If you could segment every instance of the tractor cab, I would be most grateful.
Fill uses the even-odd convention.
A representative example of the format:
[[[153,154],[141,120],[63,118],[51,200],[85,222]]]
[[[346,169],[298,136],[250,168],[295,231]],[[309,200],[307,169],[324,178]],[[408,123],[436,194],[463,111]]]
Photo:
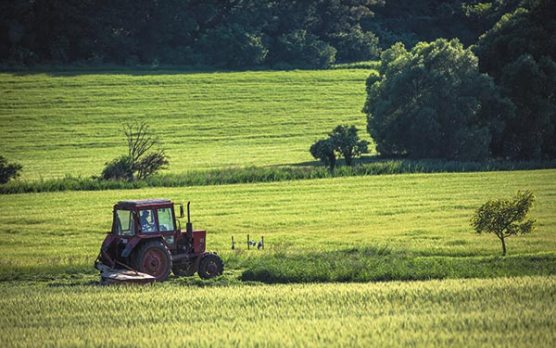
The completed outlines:
[[[179,229],[176,228],[176,219],[174,213],[174,204],[169,200],[160,200],[122,201],[114,206],[114,211],[112,229],[111,234],[126,239],[137,236],[143,238],[162,237],[170,250],[174,248],[176,239],[176,235],[179,235]]]
[[[176,219],[173,201],[165,199],[121,201],[114,205],[112,227],[102,245],[100,253],[95,263],[95,267],[101,271],[106,268],[115,269],[120,268],[145,273],[154,277],[159,281],[165,280],[172,270],[176,276],[191,276],[197,272],[202,279],[212,278],[223,273],[223,261],[217,254],[205,251],[206,241],[206,230],[193,230],[190,218],[189,202],[187,206],[187,217],[186,230],[181,230],[180,222]],[[184,216],[184,206],[180,204],[180,219]]]

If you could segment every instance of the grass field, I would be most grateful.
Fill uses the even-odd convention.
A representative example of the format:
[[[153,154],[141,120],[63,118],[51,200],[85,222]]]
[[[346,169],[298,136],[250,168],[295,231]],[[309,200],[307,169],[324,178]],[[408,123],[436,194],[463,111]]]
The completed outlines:
[[[509,256],[529,256],[552,255],[545,267],[555,273],[556,227],[556,169],[519,172],[396,175],[388,176],[343,178],[273,183],[177,188],[164,188],[120,191],[71,192],[9,195],[0,200],[0,232],[2,236],[0,246],[0,274],[5,281],[19,277],[26,279],[31,275],[56,278],[67,273],[93,272],[91,266],[106,232],[111,226],[111,206],[119,200],[164,197],[179,202],[192,201],[192,217],[195,227],[208,229],[208,248],[223,254],[227,262],[227,269],[241,271],[259,258],[276,256],[266,262],[278,262],[282,256],[356,249],[387,250],[389,255],[407,255],[415,257],[462,261],[487,257],[498,257],[501,253],[500,242],[492,235],[476,235],[470,227],[469,220],[475,208],[489,199],[513,196],[518,189],[532,189],[538,198],[531,216],[538,220],[538,228],[532,235],[508,239]],[[266,247],[265,252],[247,251],[245,244],[247,234],[256,240],[265,235]],[[239,251],[230,251],[232,235],[238,241]],[[302,267],[312,263],[300,260]],[[535,270],[520,270],[526,274]]]
[[[106,162],[126,152],[123,125],[134,120],[146,121],[160,139],[170,158],[169,174],[213,168],[296,164],[314,160],[309,152],[310,145],[340,123],[356,124],[361,130],[360,135],[367,139],[365,116],[361,113],[365,98],[365,80],[372,71],[363,69],[324,71],[197,73],[160,72],[154,73],[127,72],[109,73],[0,74],[0,154],[24,166],[22,178],[28,180],[45,179],[67,175],[84,176],[99,175]]]
[[[436,346],[551,347],[555,346],[556,254],[556,169],[544,170],[363,176],[227,185],[96,191],[74,191],[0,195],[0,335],[3,347],[222,346]],[[365,96],[364,81],[372,70],[338,70],[326,71],[213,73],[139,72],[98,73],[0,74],[0,155],[24,165],[23,180],[34,181],[71,175],[87,177],[99,174],[105,162],[125,152],[122,124],[133,119],[148,121],[162,140],[170,157],[169,175],[217,169],[313,164],[308,147],[339,123],[355,123],[366,138],[364,116],[360,112]],[[147,287],[100,287],[93,262],[111,222],[113,204],[121,200],[161,197],[191,204],[194,227],[207,229],[207,248],[222,255],[226,265],[224,276],[208,281],[171,277],[168,282]],[[468,223],[475,209],[489,199],[510,198],[520,189],[531,189],[538,198],[531,214],[538,226],[531,235],[507,239],[508,257],[501,257],[501,245],[494,235],[476,235]],[[253,241],[265,237],[265,250],[246,250],[247,234]],[[237,241],[236,250],[231,251],[231,237]]]
[[[312,284],[268,286],[192,287],[173,282],[144,288],[129,287],[65,286],[44,287],[18,284],[0,284],[0,329],[3,347],[137,347],[142,346],[165,347],[238,347],[529,347],[551,347],[555,345],[556,310],[553,304],[556,297],[556,276],[473,280],[456,280],[403,283],[331,284]]]

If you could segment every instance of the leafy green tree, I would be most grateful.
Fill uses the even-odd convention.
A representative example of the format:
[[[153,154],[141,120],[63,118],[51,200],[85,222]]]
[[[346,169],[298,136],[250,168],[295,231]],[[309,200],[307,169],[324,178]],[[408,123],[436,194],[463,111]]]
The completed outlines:
[[[380,54],[379,41],[378,37],[373,32],[364,32],[359,26],[355,26],[347,32],[335,33],[329,36],[331,43],[337,50],[337,60],[340,62],[352,62],[369,60],[378,58]]]
[[[355,126],[339,125],[332,130],[332,132],[328,134],[329,138],[319,140],[311,146],[310,151],[314,158],[321,160],[323,163],[333,171],[335,167],[337,155],[344,158],[346,165],[352,165],[354,159],[364,153],[368,153],[368,142],[359,138],[357,129]]]
[[[343,59],[365,58],[376,43],[376,38],[367,30],[360,29],[361,23],[372,16],[371,8],[377,0],[354,0],[348,1],[322,0],[289,1],[267,0],[119,0],[18,0],[1,2],[0,8],[0,63],[15,66],[50,63],[74,63],[95,65],[113,63],[131,65],[161,63],[171,65],[183,64],[233,68],[246,68],[262,64],[317,68],[330,66],[339,47],[342,51]],[[283,55],[289,46],[295,53]],[[301,41],[301,49],[296,46]]]
[[[127,124],[124,128],[124,132],[126,136],[128,148],[128,154],[121,156],[106,164],[102,174],[102,179],[134,180],[142,180],[154,174],[169,164],[163,148],[155,148],[159,143],[158,139],[154,137],[148,124],[142,122],[140,123]]]
[[[383,156],[406,156],[412,158],[442,158],[450,160],[482,160],[499,151],[502,134],[508,121],[513,116],[513,105],[509,100],[502,98],[498,89],[488,75],[479,73],[477,58],[470,49],[465,49],[458,40],[439,39],[431,43],[420,43],[408,52],[400,42],[381,54],[382,61],[378,76],[372,74],[367,81],[367,99],[363,110],[367,115],[367,130],[376,143],[378,152]]]
[[[478,208],[471,220],[471,224],[477,233],[494,233],[500,240],[502,244],[503,256],[507,255],[505,239],[511,236],[530,233],[533,232],[535,220],[529,219],[526,220],[528,212],[532,208],[535,197],[531,191],[519,191],[514,199],[490,200]]]
[[[334,150],[334,146],[330,138],[326,139],[322,139],[317,141],[310,147],[310,151],[312,155],[315,159],[318,159],[324,163],[325,167],[329,167],[330,171],[334,171],[336,163],[336,155]]]
[[[0,184],[5,184],[11,180],[12,178],[16,178],[18,177],[20,173],[19,173],[22,169],[22,165],[21,165],[17,163],[8,163],[7,159],[2,156],[0,156]]]
[[[556,85],[556,40],[551,39],[556,29],[556,7],[553,0],[535,0],[531,9],[519,8],[514,12],[507,14],[490,30],[485,33],[473,49],[479,58],[481,71],[488,73],[502,89],[505,95],[509,97],[516,106],[516,117],[510,121],[503,135],[504,157],[519,159],[541,159],[547,157],[556,158]]]
[[[368,142],[359,138],[358,133],[358,129],[353,125],[350,126],[346,125],[337,125],[329,135],[331,141],[335,151],[336,151],[344,158],[346,165],[351,166],[355,157],[357,157],[364,153],[368,153]]]

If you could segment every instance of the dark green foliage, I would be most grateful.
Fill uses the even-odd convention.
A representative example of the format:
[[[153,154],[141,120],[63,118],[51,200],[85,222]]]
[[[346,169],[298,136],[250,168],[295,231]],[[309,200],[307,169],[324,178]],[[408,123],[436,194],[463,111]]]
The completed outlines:
[[[359,138],[358,133],[358,129],[354,126],[342,125],[338,125],[329,135],[331,141],[335,149],[345,161],[346,165],[351,166],[353,163],[354,158],[358,157],[364,153],[368,153],[368,142]]]
[[[128,181],[145,179],[151,176],[169,164],[163,149],[157,148],[150,152],[154,147],[158,145],[158,140],[153,135],[148,125],[145,122],[141,123],[130,124],[126,125],[124,131],[127,139],[128,149],[128,154],[117,158],[110,162],[106,163],[106,167],[102,172],[102,179],[107,180],[124,180]]]
[[[12,178],[16,178],[19,176],[19,172],[22,170],[22,166],[20,164],[16,163],[8,163],[7,159],[2,156],[0,156],[0,184],[2,185],[8,183]]]
[[[552,158],[556,157],[556,44],[555,35],[556,29],[556,7],[552,0],[539,0],[534,2],[531,11],[521,8],[514,12],[506,15],[490,30],[482,36],[474,49],[480,60],[480,69],[490,74],[516,106],[516,117],[511,120],[503,136],[503,144],[504,156],[516,159],[539,159],[548,157]]]
[[[501,147],[500,140],[507,121],[513,114],[513,105],[507,99],[503,99],[490,77],[478,72],[478,61],[472,52],[456,40],[449,41],[440,39],[432,43],[421,43],[408,52],[402,44],[396,44],[382,54],[382,64],[379,70],[380,76],[371,75],[367,82],[368,97],[363,111],[367,114],[367,130],[376,143],[378,152],[383,156],[406,156],[412,158],[442,158],[450,160],[468,161],[485,160],[492,154],[496,156]]]
[[[164,152],[165,151],[161,149],[154,152],[145,155],[136,163],[135,167],[137,174],[136,173],[137,180],[141,180],[150,177],[161,169],[165,168],[169,163]]]
[[[337,49],[336,59],[340,62],[353,62],[362,61],[370,59],[376,59],[380,56],[379,39],[373,32],[365,32],[358,26],[352,28],[349,32],[342,32],[331,35],[332,46]]]
[[[432,41],[438,38],[459,38],[466,46],[475,43],[478,37],[493,26],[504,14],[515,11],[519,7],[532,8],[539,0],[421,0],[354,0],[350,1],[322,0],[287,1],[263,0],[198,1],[194,0],[64,0],[16,0],[3,2],[0,9],[0,62],[9,68],[48,64],[62,65],[73,64],[90,66],[107,64],[155,66],[172,65],[196,67],[245,68],[268,66],[298,67],[314,63],[314,58],[296,56],[292,61],[283,60],[279,41],[290,35],[304,31],[324,44],[319,50],[334,48],[339,62],[376,59],[381,47],[385,48],[402,41],[409,48],[421,41]],[[314,67],[326,66],[320,59]],[[311,49],[304,51],[312,55],[316,54]]]
[[[107,163],[101,174],[102,178],[106,180],[112,179],[119,180],[124,180],[129,181],[133,180],[133,161],[131,157],[127,155],[124,155],[111,161]]]
[[[479,36],[489,29],[505,14],[513,11],[520,6],[527,6],[532,0],[447,0],[386,0],[384,6],[377,6],[373,8],[375,15],[371,20],[363,21],[362,25],[365,29],[374,33],[378,36],[382,47],[387,48],[399,41],[408,47],[412,47],[419,42],[424,41],[429,42],[441,38],[453,39],[458,38],[463,44],[467,46],[475,43]]]
[[[318,159],[324,163],[325,167],[329,167],[332,172],[335,168],[336,162],[336,155],[334,149],[334,145],[331,139],[329,138],[327,139],[323,139],[319,140],[313,144],[310,148],[311,155],[316,159]]]
[[[298,67],[307,68],[311,67],[318,68],[328,68],[331,64],[335,62],[336,49],[323,41],[319,40],[317,36],[309,33],[305,30],[299,30],[282,35],[277,40],[271,51],[273,55],[273,61],[275,64],[287,65],[293,67]]]
[[[247,29],[238,24],[224,24],[215,28],[208,30],[202,37],[198,44],[199,52],[204,52],[204,56],[208,64],[216,67],[231,68],[240,68],[261,65],[264,61],[268,52],[267,48],[263,45],[260,33],[251,32]]]
[[[506,256],[506,250],[505,239],[511,236],[531,233],[534,227],[535,220],[526,219],[530,209],[532,208],[535,197],[531,191],[519,191],[514,199],[510,200],[490,200],[478,208],[471,220],[471,224],[477,233],[493,233],[499,238],[502,244],[503,256]]]
[[[340,157],[344,158],[346,165],[351,166],[355,157],[357,157],[364,153],[368,153],[368,142],[364,140],[360,140],[355,126],[341,125],[337,125],[329,135],[329,138],[320,140],[315,143],[311,146],[310,151],[314,158],[320,160],[333,171],[335,167],[336,159],[336,153]]]
[[[372,8],[378,0],[354,0],[349,2],[332,0],[309,0],[298,2],[270,0],[210,0],[206,1],[188,0],[40,0],[18,0],[1,3],[0,8],[0,63],[11,68],[36,64],[73,65],[102,65],[106,64],[160,66],[177,65],[182,66],[244,69],[265,65],[311,68],[327,67],[334,62],[335,54],[339,49],[342,61],[374,59],[377,55],[378,43],[376,36],[361,28],[361,22],[373,16]]]

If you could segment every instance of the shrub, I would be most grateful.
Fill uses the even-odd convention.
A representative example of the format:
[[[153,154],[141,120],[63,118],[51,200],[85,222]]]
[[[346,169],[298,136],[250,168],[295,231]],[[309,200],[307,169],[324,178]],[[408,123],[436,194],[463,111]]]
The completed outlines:
[[[319,140],[313,144],[310,148],[311,153],[314,158],[319,160],[324,163],[325,167],[329,167],[332,172],[335,168],[336,162],[336,156],[334,150],[334,145],[331,139],[328,139],[323,139]]]
[[[0,156],[0,184],[5,184],[9,182],[12,178],[17,178],[19,175],[20,170],[21,172],[22,167],[20,164],[16,163],[8,163],[6,159],[2,156]]]

